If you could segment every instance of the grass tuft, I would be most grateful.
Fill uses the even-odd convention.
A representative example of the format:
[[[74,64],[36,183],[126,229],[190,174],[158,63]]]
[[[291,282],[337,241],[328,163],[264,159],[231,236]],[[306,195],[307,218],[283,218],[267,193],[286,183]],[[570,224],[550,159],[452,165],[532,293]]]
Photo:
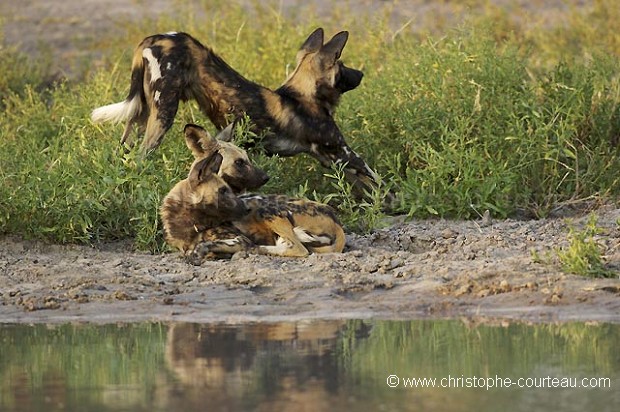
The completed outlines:
[[[593,212],[590,216],[583,230],[578,231],[573,227],[569,227],[569,244],[567,248],[555,250],[562,268],[566,272],[583,276],[592,277],[616,277],[617,273],[606,268],[603,257],[604,247],[596,240],[595,236],[600,234],[601,230],[597,225],[597,216]]]

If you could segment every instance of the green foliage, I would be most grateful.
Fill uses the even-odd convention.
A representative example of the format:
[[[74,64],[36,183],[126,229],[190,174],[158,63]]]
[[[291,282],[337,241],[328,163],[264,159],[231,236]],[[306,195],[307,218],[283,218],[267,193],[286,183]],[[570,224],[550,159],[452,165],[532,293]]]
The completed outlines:
[[[419,32],[392,29],[385,19],[355,19],[335,9],[333,18],[319,21],[311,13],[299,20],[282,18],[271,6],[257,3],[250,19],[246,10],[220,2],[203,2],[208,23],[180,6],[178,15],[127,27],[127,35],[95,47],[112,51],[101,70],[87,74],[84,82],[40,90],[45,76],[34,64],[25,69],[20,54],[2,49],[0,84],[0,232],[61,242],[89,243],[132,237],[138,248],[159,251],[163,245],[158,213],[159,203],[175,182],[185,177],[192,157],[180,138],[185,122],[211,126],[193,102],[182,104],[175,122],[160,148],[145,160],[122,150],[117,143],[123,125],[92,125],[88,117],[93,108],[124,99],[129,85],[130,52],[142,38],[157,31],[184,30],[215,49],[222,57],[247,78],[275,89],[293,69],[296,50],[307,34],[320,24],[329,35],[345,27],[352,33],[342,59],[350,66],[363,68],[365,76],[361,86],[343,96],[336,118],[350,146],[384,177],[388,187],[378,189],[367,201],[355,201],[341,170],[327,171],[307,155],[290,158],[266,157],[256,150],[252,158],[272,176],[264,192],[305,193],[336,205],[348,229],[366,232],[376,227],[381,219],[380,201],[388,188],[393,189],[396,199],[394,211],[417,217],[436,216],[455,218],[475,217],[476,210],[489,210],[498,218],[524,212],[543,217],[561,202],[597,197],[616,199],[620,190],[618,145],[620,140],[620,63],[616,30],[606,33],[583,22],[592,17],[603,27],[615,24],[602,13],[586,16],[574,12],[568,21],[583,37],[573,38],[568,29],[524,28],[511,21],[510,25],[493,24],[509,18],[491,7],[456,31],[443,29],[442,34],[422,38]],[[615,2],[597,1],[595,11]]]
[[[562,249],[557,249],[556,252],[563,270],[569,273],[591,277],[616,277],[618,274],[605,268],[605,264],[602,257],[604,249],[595,238],[596,235],[600,234],[601,230],[597,225],[597,215],[591,214],[583,230],[578,231],[573,227],[569,227],[569,247]]]
[[[324,174],[327,178],[332,179],[331,185],[335,191],[322,197],[314,191],[313,198],[318,201],[337,206],[341,214],[345,228],[356,232],[367,233],[381,226],[381,221],[385,216],[383,212],[384,201],[389,194],[389,188],[381,186],[374,188],[371,193],[365,192],[364,200],[355,195],[352,184],[346,179],[345,168],[346,164],[341,164],[332,166],[332,173]]]
[[[61,87],[51,92],[50,103],[30,88],[26,88],[25,99],[13,93],[5,102],[7,108],[2,129],[0,175],[3,183],[0,187],[0,225],[2,232],[62,242],[94,243],[99,241],[131,237],[136,239],[136,246],[156,251],[161,248],[162,240],[159,229],[158,208],[160,200],[176,181],[183,177],[191,156],[179,147],[176,153],[165,149],[161,155],[143,159],[135,152],[126,154],[117,142],[110,138],[105,127],[93,126],[87,121],[90,109],[98,104],[96,84],[82,86],[80,95],[70,88]],[[120,133],[119,128],[110,127]]]
[[[536,376],[535,369],[549,361],[550,357],[556,356],[566,368],[582,368],[587,364],[592,374],[594,369],[601,367],[601,375],[617,370],[617,363],[605,363],[605,356],[615,351],[614,339],[620,334],[620,330],[617,326],[605,323],[594,325],[579,323],[565,323],[528,325],[516,322],[501,327],[491,324],[472,324],[454,321],[434,320],[430,321],[374,321],[370,337],[359,342],[351,356],[351,363],[346,370],[370,376],[373,371],[386,370],[399,376],[405,376],[415,370],[416,376],[436,376],[459,375],[472,376],[480,373],[503,376]],[[602,351],[592,350],[593,337],[600,339]],[[596,357],[597,363],[584,361]]]

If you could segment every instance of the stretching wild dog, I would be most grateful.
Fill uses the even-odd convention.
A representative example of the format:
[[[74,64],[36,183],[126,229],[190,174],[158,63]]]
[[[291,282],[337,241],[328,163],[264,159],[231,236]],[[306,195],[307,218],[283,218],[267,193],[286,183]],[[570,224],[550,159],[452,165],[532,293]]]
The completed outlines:
[[[324,45],[324,32],[320,27],[308,37],[297,54],[296,68],[282,86],[275,90],[258,85],[239,74],[210,49],[186,33],[159,34],[145,38],[137,47],[133,56],[130,90],[125,101],[98,108],[92,112],[92,121],[128,121],[120,143],[126,142],[135,124],[139,125],[139,134],[145,133],[142,148],[147,154],[157,148],[173,123],[180,101],[195,99],[201,109],[219,130],[224,128],[229,122],[246,114],[250,119],[258,136],[262,136],[261,146],[270,154],[285,156],[307,153],[318,159],[323,166],[329,167],[333,163],[345,163],[347,175],[357,189],[369,189],[379,182],[379,177],[347,144],[333,117],[334,110],[342,94],[357,87],[363,76],[362,72],[345,66],[339,59],[348,38],[348,31],[340,32]]]
[[[165,238],[170,245],[177,248],[194,263],[199,263],[206,257],[219,257],[228,256],[238,251],[246,251],[283,256],[305,256],[311,253],[341,252],[345,244],[344,232],[333,210],[329,206],[306,200],[277,195],[246,195],[236,196],[219,174],[226,161],[224,153],[208,142],[203,129],[193,125],[187,125],[185,129],[186,141],[196,157],[188,177],[175,185],[164,199],[161,209]],[[202,143],[196,147],[197,140]]]

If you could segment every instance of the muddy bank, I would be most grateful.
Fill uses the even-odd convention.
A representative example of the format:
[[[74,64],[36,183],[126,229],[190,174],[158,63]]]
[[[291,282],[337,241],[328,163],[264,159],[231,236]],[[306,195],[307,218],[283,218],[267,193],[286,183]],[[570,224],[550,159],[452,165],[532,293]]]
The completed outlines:
[[[301,259],[260,256],[236,256],[232,261],[208,261],[200,267],[190,266],[174,253],[158,255],[130,251],[127,244],[107,244],[97,248],[49,245],[5,239],[0,242],[0,270],[3,276],[0,291],[0,322],[61,322],[74,321],[105,322],[154,320],[175,321],[224,321],[229,322],[356,318],[402,318],[466,317],[502,318],[539,322],[576,320],[620,322],[620,280],[616,279],[590,279],[562,273],[551,261],[540,263],[535,255],[553,257],[555,248],[567,245],[568,224],[581,226],[588,217],[578,216],[568,221],[562,218],[534,221],[420,221],[400,223],[366,236],[348,235],[348,246],[344,254],[314,255]],[[620,217],[620,209],[608,207],[599,210],[600,242],[604,247],[609,268],[620,273],[620,233],[617,222]]]

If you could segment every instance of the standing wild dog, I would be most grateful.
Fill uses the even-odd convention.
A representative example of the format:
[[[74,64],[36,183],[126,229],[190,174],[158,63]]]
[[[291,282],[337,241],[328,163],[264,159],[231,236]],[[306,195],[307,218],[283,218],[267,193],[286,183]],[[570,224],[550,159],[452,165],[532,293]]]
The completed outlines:
[[[285,156],[307,153],[319,160],[327,168],[333,163],[347,164],[344,171],[357,189],[370,189],[379,182],[379,177],[347,144],[333,117],[334,111],[341,95],[357,87],[363,76],[362,72],[345,66],[339,59],[348,38],[348,31],[340,32],[324,45],[324,30],[319,28],[309,36],[298,51],[296,68],[281,87],[275,90],[258,85],[239,74],[210,49],[186,33],[157,34],[146,38],[138,45],[133,56],[130,90],[125,101],[94,109],[92,113],[92,121],[128,121],[120,143],[126,142],[135,124],[139,125],[139,134],[145,133],[142,148],[147,154],[157,148],[173,123],[180,101],[195,99],[201,109],[219,130],[224,128],[229,122],[246,114],[250,119],[258,136],[262,136],[261,146],[270,154]]]
[[[218,149],[219,143],[214,141],[203,128],[188,124],[185,128],[186,142],[196,157],[187,178],[176,184],[164,199],[161,209],[165,238],[169,245],[177,248],[195,263],[199,263],[206,257],[217,257],[228,256],[238,251],[242,251],[283,256],[306,256],[310,253],[342,252],[345,244],[344,232],[333,210],[329,206],[303,199],[298,199],[277,195],[246,195],[236,196],[222,177],[222,169],[227,162],[226,153]]]

